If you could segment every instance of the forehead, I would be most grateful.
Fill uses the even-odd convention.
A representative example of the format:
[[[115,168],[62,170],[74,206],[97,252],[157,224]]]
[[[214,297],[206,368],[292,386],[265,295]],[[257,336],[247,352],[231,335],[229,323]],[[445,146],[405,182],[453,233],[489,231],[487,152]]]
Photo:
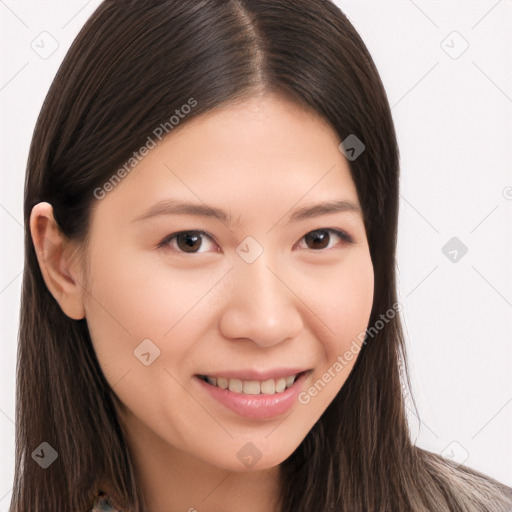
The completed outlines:
[[[338,148],[340,141],[334,130],[319,116],[280,96],[268,95],[248,99],[238,103],[218,108],[183,123],[178,130],[172,132],[143,158],[116,189],[108,194],[108,202],[138,214],[160,201],[179,195],[182,200],[232,206],[235,216],[246,207],[267,208],[272,204],[291,206],[298,201],[344,199],[357,203],[357,194],[351,177],[348,163]]]

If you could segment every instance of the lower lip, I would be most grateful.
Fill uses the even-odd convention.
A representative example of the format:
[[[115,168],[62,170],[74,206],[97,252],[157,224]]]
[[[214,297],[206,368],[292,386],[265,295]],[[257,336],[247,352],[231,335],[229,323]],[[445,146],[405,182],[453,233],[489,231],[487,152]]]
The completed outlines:
[[[295,380],[294,384],[281,393],[253,395],[233,392],[228,389],[222,389],[206,382],[197,376],[194,377],[206,392],[223,405],[232,411],[243,417],[254,419],[266,419],[275,417],[284,414],[289,411],[296,402],[305,378],[309,373],[309,371],[303,373]]]

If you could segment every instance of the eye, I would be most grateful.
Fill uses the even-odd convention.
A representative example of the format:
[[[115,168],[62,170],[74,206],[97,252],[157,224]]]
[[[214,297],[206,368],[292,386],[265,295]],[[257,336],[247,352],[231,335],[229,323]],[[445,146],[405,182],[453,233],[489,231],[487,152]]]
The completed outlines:
[[[213,237],[204,231],[192,230],[175,233],[170,235],[165,238],[158,244],[158,248],[170,249],[180,253],[198,254],[208,252],[208,248],[202,251],[198,250],[202,247],[204,239],[208,239],[213,243]],[[322,228],[307,233],[300,241],[304,240],[307,246],[306,248],[311,249],[316,252],[331,248],[330,244],[333,238],[333,235],[345,243],[353,243],[352,237],[346,233],[342,231],[329,228]],[[214,252],[219,252],[218,247]]]
[[[315,250],[322,250],[332,248],[329,245],[332,240],[332,236],[333,234],[344,242],[347,243],[353,243],[352,237],[345,232],[328,228],[323,228],[312,231],[304,236],[302,240],[309,244],[307,248]]]
[[[158,244],[158,248],[171,248],[178,252],[191,253],[201,253],[207,251],[200,251],[198,250],[202,245],[203,236],[213,241],[213,237],[205,232],[191,230],[193,231],[185,231],[172,234],[167,237]]]

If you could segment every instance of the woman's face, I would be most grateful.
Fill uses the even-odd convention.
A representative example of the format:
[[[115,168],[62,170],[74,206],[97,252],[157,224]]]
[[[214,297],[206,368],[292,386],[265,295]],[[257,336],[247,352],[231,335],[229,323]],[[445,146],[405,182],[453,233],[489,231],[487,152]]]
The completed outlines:
[[[373,298],[374,275],[360,206],[347,161],[338,148],[340,142],[333,130],[318,117],[277,96],[269,95],[203,115],[176,129],[154,149],[94,207],[88,257],[89,273],[83,298],[88,327],[104,375],[125,408],[121,412],[133,449],[155,457],[173,449],[232,472],[277,466],[295,450],[344,384],[356,360],[355,341],[368,325]],[[327,211],[322,204],[343,202],[345,207]]]

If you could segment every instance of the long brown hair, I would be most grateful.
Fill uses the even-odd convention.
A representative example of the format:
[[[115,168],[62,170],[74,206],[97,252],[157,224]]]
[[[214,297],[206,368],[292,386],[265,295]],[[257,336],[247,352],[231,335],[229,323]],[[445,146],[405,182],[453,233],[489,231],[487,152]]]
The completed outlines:
[[[370,326],[396,303],[395,258],[399,196],[399,151],[387,97],[373,60],[357,32],[338,7],[328,0],[106,0],[99,6],[76,37],[51,86],[38,119],[30,149],[25,186],[25,254],[17,368],[16,467],[11,512],[87,511],[97,487],[108,481],[108,491],[126,511],[144,512],[144,503],[114,404],[118,399],[101,373],[85,320],[67,318],[47,288],[41,274],[28,224],[33,206],[42,200],[51,203],[58,227],[68,239],[87,244],[95,193],[147,140],[148,136],[193,97],[197,103],[180,125],[212,109],[262,93],[279,92],[328,121],[341,140],[354,134],[365,144],[365,151],[349,165],[362,208],[375,276],[375,290]],[[351,374],[332,403],[293,454],[282,463],[282,512],[339,511],[503,511],[512,504],[503,496],[501,483],[414,446],[408,429],[402,386],[408,383],[405,348],[399,315],[392,317],[373,337],[367,336]],[[44,441],[57,451],[58,459],[44,471],[30,455]]]

